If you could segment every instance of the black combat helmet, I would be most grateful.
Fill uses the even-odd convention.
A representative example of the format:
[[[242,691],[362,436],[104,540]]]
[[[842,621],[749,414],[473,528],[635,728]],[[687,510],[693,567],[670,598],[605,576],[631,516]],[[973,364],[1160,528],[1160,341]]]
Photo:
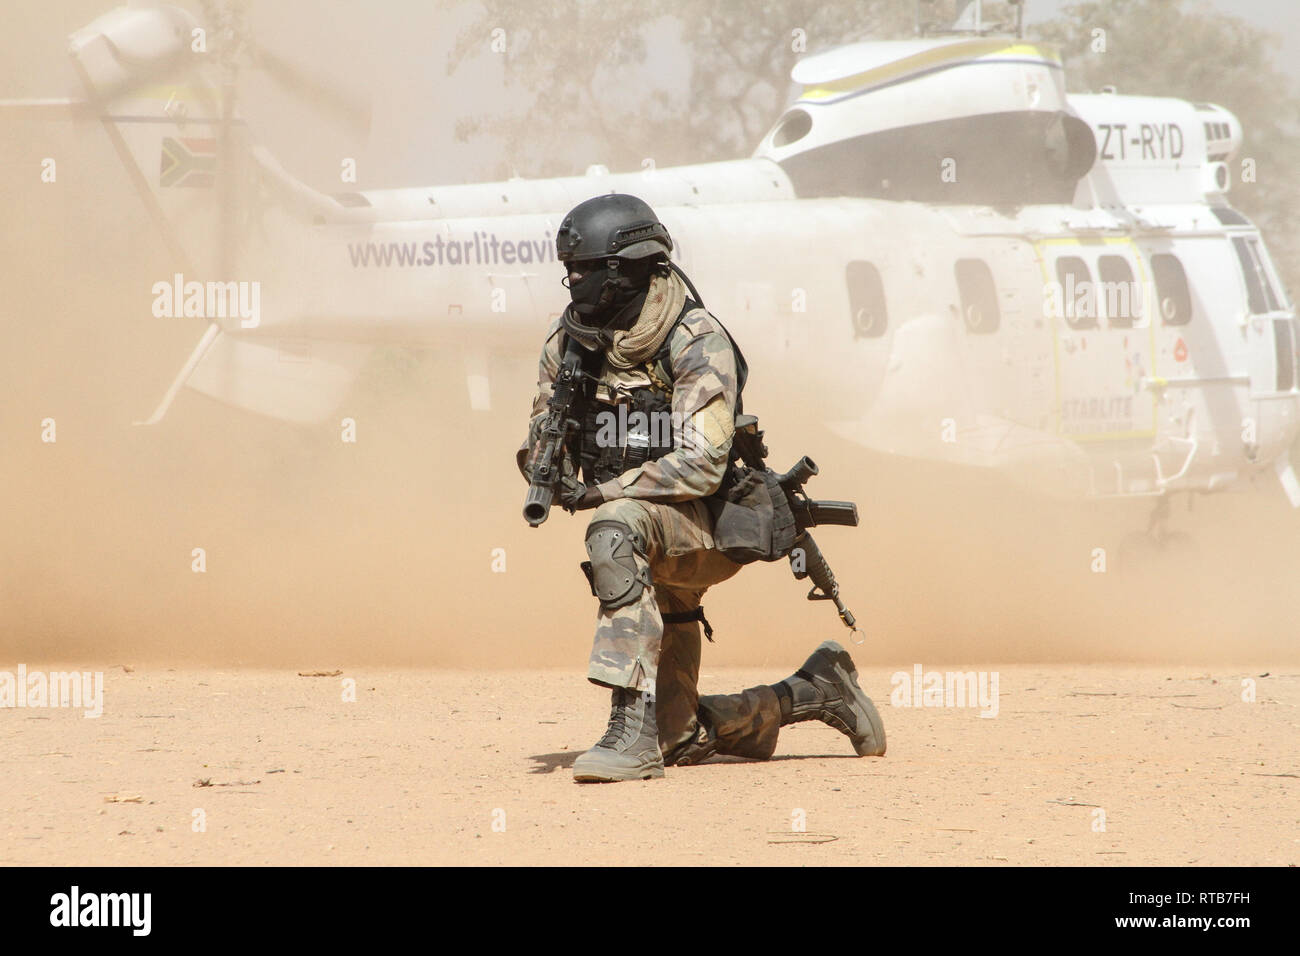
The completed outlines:
[[[646,202],[627,194],[605,194],[582,202],[565,216],[556,235],[557,258],[567,268],[565,280],[573,302],[565,314],[565,328],[590,347],[600,329],[628,328],[639,314],[654,273],[667,272],[673,244],[667,230]]]
[[[604,194],[582,202],[565,216],[556,235],[557,258],[564,263],[574,260],[597,260],[615,257],[626,260],[635,260],[657,255],[665,257],[673,250],[673,244],[668,232],[649,205],[639,198],[625,194]]]

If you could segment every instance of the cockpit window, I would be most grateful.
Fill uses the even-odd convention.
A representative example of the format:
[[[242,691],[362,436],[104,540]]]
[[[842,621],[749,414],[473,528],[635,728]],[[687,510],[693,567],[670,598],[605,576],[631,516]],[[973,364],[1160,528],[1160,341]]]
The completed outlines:
[[[1283,307],[1282,301],[1285,297],[1275,289],[1274,282],[1269,268],[1267,256],[1258,239],[1250,239],[1249,244],[1259,269],[1270,309],[1281,311]]]
[[[1234,249],[1237,255],[1247,290],[1249,311],[1253,314],[1260,314],[1266,311],[1265,298],[1261,276],[1256,262],[1244,238],[1233,238]]]
[[[812,120],[810,114],[803,109],[796,109],[789,112],[783,117],[773,135],[772,143],[774,147],[781,147],[792,144],[805,136],[811,130]]]
[[[1238,237],[1232,240],[1234,249],[1237,255],[1247,290],[1249,311],[1252,315],[1282,310],[1279,294],[1274,289],[1264,262],[1262,251],[1257,240]]]
[[[1296,385],[1296,346],[1293,336],[1292,320],[1284,319],[1273,319],[1275,341],[1277,372],[1277,390],[1281,392],[1292,391]]]

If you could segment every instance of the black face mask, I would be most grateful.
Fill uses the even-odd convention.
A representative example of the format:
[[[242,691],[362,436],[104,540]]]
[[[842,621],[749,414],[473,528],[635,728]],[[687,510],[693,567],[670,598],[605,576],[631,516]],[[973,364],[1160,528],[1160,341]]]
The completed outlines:
[[[598,313],[603,313],[612,300],[612,290],[607,292],[605,288],[607,276],[604,266],[590,269],[577,281],[570,280],[569,287],[570,295],[575,309],[584,319],[591,321],[595,319]]]
[[[569,286],[573,310],[583,324],[595,327],[604,327],[618,320],[621,324],[630,315],[634,323],[646,296],[654,263],[630,262],[620,261],[616,278],[611,281],[609,272],[604,262],[596,265]]]

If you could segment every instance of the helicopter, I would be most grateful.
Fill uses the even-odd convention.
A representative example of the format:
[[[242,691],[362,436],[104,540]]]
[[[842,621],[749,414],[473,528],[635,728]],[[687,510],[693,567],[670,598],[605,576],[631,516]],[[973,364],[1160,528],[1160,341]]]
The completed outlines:
[[[85,99],[0,106],[75,113],[98,120],[176,261],[174,276],[155,285],[154,313],[205,319],[205,331],[145,425],[160,422],[186,387],[246,411],[305,425],[332,416],[377,344],[434,350],[468,343],[465,376],[469,415],[493,413],[487,354],[535,352],[541,330],[566,307],[553,240],[563,212],[597,193],[632,192],[653,206],[675,240],[674,257],[753,354],[781,362],[791,382],[834,382],[837,396],[823,423],[842,439],[878,453],[990,470],[1040,491],[1092,498],[1152,499],[1151,534],[1163,535],[1170,495],[1223,492],[1271,472],[1293,508],[1300,507],[1300,484],[1291,461],[1300,433],[1300,324],[1258,229],[1227,200],[1243,127],[1218,104],[1116,93],[1066,94],[1061,54],[1049,45],[987,31],[973,0],[950,31],[903,40],[859,42],[803,57],[791,71],[797,94],[748,158],[617,174],[596,165],[579,177],[324,193],[296,179],[254,141],[219,66],[194,51],[203,28],[189,12],[171,5],[119,7],[71,35],[70,53]]]

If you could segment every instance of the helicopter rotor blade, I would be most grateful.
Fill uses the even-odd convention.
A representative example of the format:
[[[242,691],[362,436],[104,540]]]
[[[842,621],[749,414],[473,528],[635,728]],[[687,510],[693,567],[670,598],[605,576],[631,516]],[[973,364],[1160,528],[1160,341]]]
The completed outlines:
[[[94,109],[86,100],[65,98],[36,98],[32,99],[0,99],[0,115],[8,119],[21,120],[28,119],[43,120],[78,119],[93,115]]]
[[[364,136],[369,134],[371,118],[370,105],[354,93],[343,89],[319,75],[315,75],[267,49],[251,39],[247,44],[248,53],[253,65],[263,71],[287,91],[304,99],[353,133]]]

